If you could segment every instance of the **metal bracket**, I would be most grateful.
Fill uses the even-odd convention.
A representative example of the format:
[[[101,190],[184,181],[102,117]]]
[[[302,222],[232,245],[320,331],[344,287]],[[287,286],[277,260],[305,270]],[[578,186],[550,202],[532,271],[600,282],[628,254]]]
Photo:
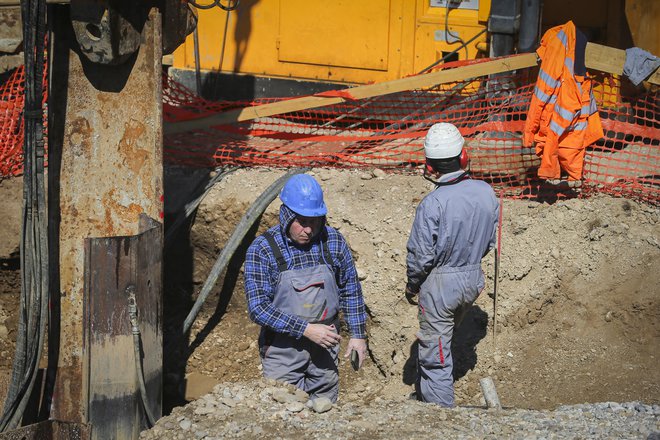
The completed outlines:
[[[141,31],[147,19],[148,9],[145,13],[145,8],[140,7],[140,3],[126,2],[112,2],[105,0],[90,2],[86,0],[70,0],[72,26],[82,53],[91,61],[95,63],[115,65],[123,63],[138,50],[141,42]]]

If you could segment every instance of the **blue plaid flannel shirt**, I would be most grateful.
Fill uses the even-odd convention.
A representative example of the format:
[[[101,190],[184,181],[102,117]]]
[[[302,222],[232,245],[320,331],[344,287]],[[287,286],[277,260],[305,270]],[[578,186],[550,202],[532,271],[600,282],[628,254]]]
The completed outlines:
[[[301,338],[307,326],[308,322],[294,315],[284,313],[272,305],[279,272],[274,255],[263,234],[251,244],[246,255],[244,273],[244,282],[249,316],[255,323],[278,332]],[[332,227],[326,226],[328,248],[333,260],[333,266],[338,265],[340,269],[340,278],[338,282],[340,298],[340,307],[352,338],[366,339],[366,311],[361,288],[350,250],[343,236]],[[289,269],[300,269],[317,265],[321,251],[321,243],[317,241],[310,249],[304,250],[299,248],[287,237],[284,231],[295,217],[295,213],[282,204],[280,211],[280,224],[269,229],[273,235],[289,265]]]

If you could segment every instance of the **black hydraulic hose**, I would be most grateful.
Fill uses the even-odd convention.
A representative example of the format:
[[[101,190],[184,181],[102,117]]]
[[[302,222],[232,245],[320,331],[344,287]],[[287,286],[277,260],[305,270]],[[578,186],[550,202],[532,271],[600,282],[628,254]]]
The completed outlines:
[[[138,316],[134,285],[131,285],[126,288],[126,292],[128,295],[128,313],[132,331],[134,347],[134,359],[139,386],[139,390],[142,404],[149,427],[150,428],[154,426],[156,421],[148,402],[140,348],[141,346],[141,336],[138,324],[137,316]]]
[[[241,219],[230,237],[220,253],[199,294],[183,325],[183,334],[186,334],[190,329],[202,306],[216,282],[219,276],[229,263],[234,253],[255,221],[261,216],[270,203],[274,200],[285,183],[291,176],[305,172],[310,168],[298,168],[290,170],[267,188],[255,201],[250,207]]]
[[[21,4],[23,31],[25,76],[24,139],[23,215],[20,247],[21,273],[21,299],[18,329],[12,375],[0,423],[0,432],[15,428],[21,421],[35,382],[44,342],[48,301],[48,252],[44,174],[43,97],[43,82],[44,48],[46,29],[46,0],[24,0]]]

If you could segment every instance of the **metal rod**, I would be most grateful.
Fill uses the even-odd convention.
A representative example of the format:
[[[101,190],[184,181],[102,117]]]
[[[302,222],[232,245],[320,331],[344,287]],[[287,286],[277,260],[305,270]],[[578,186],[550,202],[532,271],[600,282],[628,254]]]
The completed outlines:
[[[493,313],[493,344],[496,345],[497,321],[497,311],[498,289],[499,268],[501,249],[502,219],[503,221],[503,192],[500,192],[498,227],[497,242],[497,247],[495,251],[494,272],[494,283],[493,304],[494,308]]]
[[[199,23],[193,31],[194,51],[195,72],[196,86],[196,92],[198,97],[201,97],[202,89],[201,75],[200,68],[200,52],[198,31]]]
[[[226,17],[224,30],[222,44],[220,52],[220,58],[218,66],[218,71],[221,72],[224,59],[224,56],[226,44],[226,40],[228,28],[230,21],[231,10],[227,9],[229,10],[226,10]],[[236,70],[236,66],[234,66],[235,71]]]

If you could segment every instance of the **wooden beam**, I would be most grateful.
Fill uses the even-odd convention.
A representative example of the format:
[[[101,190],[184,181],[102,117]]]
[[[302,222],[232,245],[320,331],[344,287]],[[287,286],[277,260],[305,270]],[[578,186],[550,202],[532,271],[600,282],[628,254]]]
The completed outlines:
[[[536,53],[529,53],[520,55],[507,57],[487,62],[384,82],[376,84],[355,87],[346,90],[356,99],[364,99],[409,90],[428,88],[441,84],[467,80],[487,75],[512,71],[538,65]],[[166,135],[207,128],[213,125],[226,124],[314,108],[346,102],[346,98],[336,97],[307,96],[261,105],[237,109],[193,120],[170,123],[163,128]],[[586,43],[585,63],[587,68],[614,74],[622,75],[625,61],[625,51],[593,43]],[[646,80],[653,84],[660,84],[660,71],[657,71]]]
[[[626,51],[606,46],[593,43],[588,43],[586,47],[585,58],[585,64],[587,68],[618,75],[622,75],[626,57]],[[660,85],[660,70],[657,69],[646,81],[653,84]]]
[[[375,84],[355,87],[346,90],[356,99],[364,99],[409,90],[432,87],[441,84],[467,80],[491,74],[501,73],[537,65],[537,56],[533,53],[529,53],[476,64]],[[213,125],[225,124],[253,119],[341,103],[348,100],[340,97],[307,96],[288,100],[256,106],[238,109],[194,120],[171,123],[164,127],[165,135],[206,128]]]

